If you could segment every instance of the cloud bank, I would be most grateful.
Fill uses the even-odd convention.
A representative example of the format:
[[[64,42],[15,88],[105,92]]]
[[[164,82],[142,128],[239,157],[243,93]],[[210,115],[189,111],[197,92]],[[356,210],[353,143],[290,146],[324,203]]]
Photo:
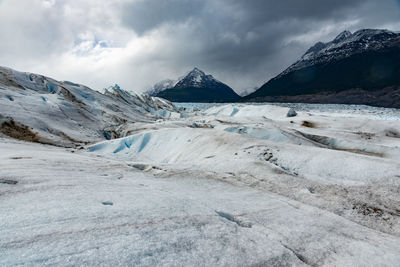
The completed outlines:
[[[2,35],[0,46],[0,65],[11,67],[18,70],[39,73],[59,79],[82,83],[98,90],[116,83],[127,90],[142,91],[162,79],[179,77],[196,66],[231,86],[239,93],[261,86],[264,82],[278,74],[296,60],[316,41],[328,41],[345,29],[353,31],[363,28],[384,28],[396,31],[400,30],[400,0],[375,1],[371,0],[323,0],[319,1],[307,0],[296,1],[292,0],[253,0],[249,1],[233,0],[0,0],[0,31]]]

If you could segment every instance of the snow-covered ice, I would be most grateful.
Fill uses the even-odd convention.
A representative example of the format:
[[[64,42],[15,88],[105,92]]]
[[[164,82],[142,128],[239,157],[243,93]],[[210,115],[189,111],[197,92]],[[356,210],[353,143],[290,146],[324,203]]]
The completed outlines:
[[[16,71],[8,68],[0,67],[0,125],[4,122],[13,123],[15,127],[8,127],[7,131],[1,130],[9,135],[15,136],[14,130],[16,127],[23,128],[27,127],[29,134],[42,143],[73,146],[108,139],[114,136],[118,136],[118,128],[122,123],[147,122],[153,121],[165,117],[173,117],[179,115],[169,101],[141,94],[130,93],[121,89],[118,85],[108,88],[102,93],[93,90],[85,86],[66,81],[62,82],[41,75]],[[19,139],[26,139],[23,135]]]
[[[2,138],[0,142],[0,266],[21,265],[170,266],[400,266],[400,121],[393,110],[358,107],[319,109],[292,105],[298,116],[286,117],[291,106],[239,104],[217,105],[205,108],[188,104],[180,116],[171,116],[121,125],[117,131],[122,138],[92,143],[81,149],[57,147]]]

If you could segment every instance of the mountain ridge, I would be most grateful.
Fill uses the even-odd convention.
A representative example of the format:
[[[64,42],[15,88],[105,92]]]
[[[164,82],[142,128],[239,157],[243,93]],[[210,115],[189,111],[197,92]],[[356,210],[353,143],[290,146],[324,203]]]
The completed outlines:
[[[156,94],[154,95],[175,102],[232,102],[237,101],[241,98],[231,87],[216,79],[211,75],[204,72],[196,67],[177,81],[176,81],[173,87],[165,88]]]
[[[277,76],[268,81],[255,92],[247,96],[242,100],[259,102],[264,101],[280,101],[285,102],[292,101],[309,102],[312,94],[313,103],[318,103],[318,95],[325,94],[323,103],[345,103],[352,104],[355,99],[354,93],[359,92],[359,97],[363,101],[357,101],[353,104],[364,104],[389,107],[400,107],[399,101],[392,102],[393,97],[400,100],[396,93],[400,85],[400,34],[386,30],[364,29],[352,33],[344,31],[331,41],[326,43],[319,42],[309,48],[301,58]],[[369,92],[382,90],[382,94],[372,93],[366,98],[362,91]],[[325,96],[332,95],[331,100]],[[348,90],[349,95],[342,93]]]
[[[342,32],[331,41],[326,43],[318,42],[313,46],[307,50],[305,54],[297,61],[279,75],[278,77],[286,74],[294,70],[298,69],[318,63],[326,63],[332,60],[336,60],[351,56],[352,55],[366,51],[377,50],[388,44],[391,41],[399,38],[400,34],[386,30],[374,29],[364,29],[354,32],[353,34],[348,30]]]

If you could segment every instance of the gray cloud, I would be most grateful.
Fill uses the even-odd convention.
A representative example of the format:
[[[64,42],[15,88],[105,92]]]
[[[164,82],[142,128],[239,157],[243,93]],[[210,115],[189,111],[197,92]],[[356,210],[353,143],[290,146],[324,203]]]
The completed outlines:
[[[122,14],[122,18],[124,22],[132,27],[137,33],[142,34],[147,31],[166,23],[177,23],[184,22],[192,16],[196,16],[202,13],[202,9],[205,7],[205,2],[201,0],[138,0],[131,3],[127,3],[123,5]]]
[[[195,66],[200,68],[230,85],[239,92],[258,86],[284,69],[298,58],[315,42],[329,40],[345,29],[353,31],[363,28],[388,28],[392,30],[399,30],[400,1],[396,0],[377,1],[371,0],[298,0],[249,0],[88,0],[0,0],[0,30],[5,37],[0,44],[0,63],[21,70],[38,72],[58,78],[77,81],[98,89],[116,82],[126,89],[139,91],[164,78],[176,78]]]

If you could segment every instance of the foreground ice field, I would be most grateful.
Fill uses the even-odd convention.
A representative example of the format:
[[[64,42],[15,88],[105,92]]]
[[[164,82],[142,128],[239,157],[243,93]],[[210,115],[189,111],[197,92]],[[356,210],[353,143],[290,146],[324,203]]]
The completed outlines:
[[[118,134],[125,137],[90,145],[82,149],[61,148],[0,138],[0,266],[20,265],[169,266],[400,266],[400,121],[395,112],[379,108],[377,113],[350,110],[346,112],[303,110],[294,117],[286,117],[289,108],[269,105],[253,105],[238,104],[213,107],[193,113],[184,113],[180,119],[164,119],[153,122],[138,122],[120,127]]]

